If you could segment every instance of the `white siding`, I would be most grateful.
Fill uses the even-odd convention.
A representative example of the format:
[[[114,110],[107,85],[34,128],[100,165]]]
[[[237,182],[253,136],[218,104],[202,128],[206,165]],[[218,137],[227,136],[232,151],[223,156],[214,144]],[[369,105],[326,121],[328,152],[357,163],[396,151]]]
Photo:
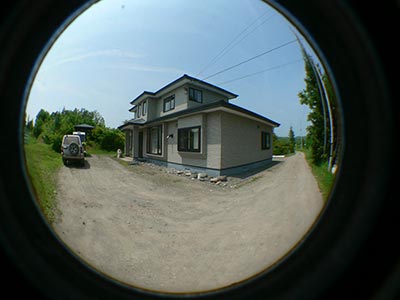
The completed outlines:
[[[207,167],[209,168],[220,169],[221,167],[221,112],[215,112],[207,114],[206,138],[207,146]]]
[[[187,95],[185,94],[185,90],[182,88],[178,88],[173,91],[166,94],[161,97],[160,98],[157,102],[157,117],[161,117],[170,114],[175,113],[179,111],[184,110],[188,108],[187,103]],[[164,99],[170,96],[175,94],[175,108],[169,111],[165,112],[163,110]]]
[[[203,94],[203,102],[201,103],[189,100],[189,86],[182,86],[170,92],[165,94],[161,97],[157,99],[149,99],[151,104],[150,103],[149,110],[147,120],[149,120],[167,115],[190,108],[192,108],[213,102],[224,100],[224,101],[228,101],[228,98],[223,96],[220,94],[199,88],[193,87],[200,90],[201,90]],[[165,112],[163,111],[164,99],[172,95],[175,95],[175,108],[169,111]]]
[[[187,96],[188,108],[191,108],[214,102],[221,101],[221,100],[228,101],[228,98],[223,96],[220,94],[203,89],[195,87],[192,88],[203,91],[202,92],[203,98],[203,102],[201,103],[199,103],[195,101],[189,100],[189,93],[185,96]]]
[[[247,164],[272,158],[272,136],[273,128],[265,124],[232,114],[224,112],[221,116],[222,130],[222,140],[221,138],[222,149],[221,162],[222,168],[228,168]],[[269,132],[271,136],[271,145],[270,149],[264,150],[261,149],[261,131]]]
[[[221,147],[220,140],[221,142],[220,125],[220,113],[212,113],[208,114],[197,114],[189,117],[181,118],[176,121],[168,122],[166,127],[168,128],[166,135],[174,134],[174,137],[166,140],[167,146],[167,153],[168,161],[174,163],[195,166],[219,169],[221,165]],[[192,127],[195,126],[201,126],[201,153],[183,152],[179,152],[177,147],[178,137],[178,128],[183,128]]]

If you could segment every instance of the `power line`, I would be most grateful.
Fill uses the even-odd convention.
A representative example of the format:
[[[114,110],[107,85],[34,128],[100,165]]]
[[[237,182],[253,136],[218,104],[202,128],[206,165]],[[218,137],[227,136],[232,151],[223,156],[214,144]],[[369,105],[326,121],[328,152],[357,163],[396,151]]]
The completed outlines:
[[[294,39],[281,45],[266,51],[262,53],[252,57],[239,63],[227,68],[220,71],[202,79],[203,80],[205,80],[215,76],[232,69],[236,67],[246,63],[262,56],[284,47],[297,41],[298,40]]]
[[[257,26],[252,30],[245,35],[238,41],[229,48],[218,60],[221,58],[231,50],[237,45],[241,42],[248,36],[252,33],[258,28],[264,24],[275,16],[277,15],[275,14],[272,15]]]
[[[245,75],[241,77],[235,78],[231,80],[219,83],[216,85],[220,85],[233,82],[238,80],[253,76],[269,71],[281,68],[298,62],[303,61],[303,59],[297,59],[287,63],[271,67],[267,69],[262,70],[257,72]]]
[[[259,20],[267,14],[269,12],[265,12],[265,13],[258,17],[251,23],[247,26],[237,35],[213,58],[196,76],[196,77],[200,75],[201,74],[212,65],[216,63],[219,60],[226,54],[231,50],[246,37],[263,24],[277,14],[274,14],[268,18],[263,22],[260,24],[250,32],[243,37],[239,42],[235,43],[236,40],[245,32]],[[230,49],[229,47],[233,44],[234,44]]]

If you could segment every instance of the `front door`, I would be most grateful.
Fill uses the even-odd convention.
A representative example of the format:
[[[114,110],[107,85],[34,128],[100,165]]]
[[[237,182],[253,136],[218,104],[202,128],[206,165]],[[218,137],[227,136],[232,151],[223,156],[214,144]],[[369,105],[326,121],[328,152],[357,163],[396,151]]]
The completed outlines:
[[[125,144],[126,142],[125,155],[127,156],[131,156],[132,154],[132,132],[131,130],[127,130],[126,132],[125,130]]]
[[[143,158],[143,131],[141,131],[140,133],[139,131],[138,140],[138,156],[139,158]]]

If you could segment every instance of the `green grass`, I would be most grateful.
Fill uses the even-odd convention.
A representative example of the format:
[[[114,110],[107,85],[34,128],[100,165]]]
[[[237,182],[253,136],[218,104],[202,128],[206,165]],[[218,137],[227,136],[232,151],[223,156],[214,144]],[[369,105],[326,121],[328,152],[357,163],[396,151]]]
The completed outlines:
[[[310,150],[306,149],[305,148],[303,152],[304,152],[306,156],[306,159],[308,163],[311,168],[313,174],[317,181],[322,194],[325,201],[326,201],[328,197],[332,187],[335,177],[335,175],[329,172],[328,169],[328,162],[325,162],[317,165],[312,162]]]
[[[87,147],[86,150],[89,155],[103,155],[112,156],[116,157],[117,154],[116,151],[108,151],[101,149],[100,149],[97,147]]]
[[[63,165],[60,153],[57,153],[51,149],[51,146],[37,141],[29,135],[25,140],[25,149],[27,169],[30,178],[35,191],[37,200],[44,214],[50,223],[55,220],[57,212],[55,203],[56,189],[56,174],[60,167]]]

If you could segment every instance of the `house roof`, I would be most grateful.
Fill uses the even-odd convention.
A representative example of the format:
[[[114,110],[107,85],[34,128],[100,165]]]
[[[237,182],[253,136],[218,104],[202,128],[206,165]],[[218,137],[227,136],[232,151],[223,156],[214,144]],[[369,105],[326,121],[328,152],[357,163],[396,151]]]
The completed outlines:
[[[240,115],[244,117],[255,119],[262,122],[267,123],[274,127],[279,127],[280,124],[270,119],[248,110],[238,106],[225,101],[218,101],[188,109],[179,111],[175,113],[170,114],[145,122],[142,120],[132,120],[118,127],[121,131],[125,127],[131,125],[141,126],[154,124],[178,118],[179,117],[205,112],[210,112],[218,110],[222,110],[227,112],[234,113]]]
[[[95,128],[96,127],[91,125],[85,124],[80,124],[78,125],[74,125],[74,129],[77,130],[91,130]]]
[[[149,97],[158,97],[183,85],[189,83],[196,86],[200,86],[205,87],[213,91],[218,92],[224,94],[227,98],[232,99],[237,97],[238,95],[235,94],[219,87],[209,83],[196,78],[190,76],[184,73],[184,75],[155,92],[145,91],[138,96],[129,103],[133,105]]]

